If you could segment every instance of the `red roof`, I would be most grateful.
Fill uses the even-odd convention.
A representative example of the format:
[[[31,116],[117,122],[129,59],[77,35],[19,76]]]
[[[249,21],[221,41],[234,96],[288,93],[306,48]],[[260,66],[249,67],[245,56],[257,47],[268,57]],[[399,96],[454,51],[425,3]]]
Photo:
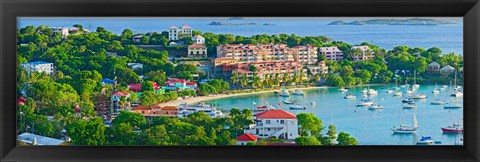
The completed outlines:
[[[187,25],[184,25],[180,28],[191,28],[191,27]]]
[[[75,106],[74,111],[78,113],[79,112],[82,110],[78,107],[76,107]]]
[[[17,104],[20,105],[24,105],[24,102],[19,101]]]
[[[17,100],[17,102],[24,102],[25,104],[26,100],[26,99],[22,97],[19,97]]]
[[[286,111],[282,110],[270,110],[257,114],[257,118],[262,119],[292,119],[296,119],[296,115]]]
[[[178,110],[178,108],[174,106],[165,106],[161,109],[164,110]]]
[[[117,91],[112,94],[114,96],[127,96],[130,94],[127,92],[121,91]]]
[[[187,82],[186,85],[196,85],[196,83],[194,82]]]
[[[237,140],[240,141],[255,141],[257,140],[257,136],[254,135],[249,133],[244,133],[246,134],[243,134],[237,137]]]

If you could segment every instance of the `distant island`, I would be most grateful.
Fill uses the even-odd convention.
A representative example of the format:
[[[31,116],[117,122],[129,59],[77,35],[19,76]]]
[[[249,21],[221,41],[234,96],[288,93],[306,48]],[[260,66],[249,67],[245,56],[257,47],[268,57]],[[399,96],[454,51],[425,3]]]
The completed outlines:
[[[265,23],[261,24],[253,23],[237,23],[225,22],[213,21],[208,24],[209,25],[220,25],[218,26],[223,25],[273,25],[275,24]]]
[[[245,18],[241,17],[232,17],[227,20],[243,20]]]
[[[436,25],[445,25],[458,24],[451,22],[447,21],[430,19],[422,18],[413,18],[409,19],[405,19],[403,20],[397,19],[373,19],[369,20],[355,21],[347,22],[340,20],[331,22],[327,25],[431,25],[435,26]]]

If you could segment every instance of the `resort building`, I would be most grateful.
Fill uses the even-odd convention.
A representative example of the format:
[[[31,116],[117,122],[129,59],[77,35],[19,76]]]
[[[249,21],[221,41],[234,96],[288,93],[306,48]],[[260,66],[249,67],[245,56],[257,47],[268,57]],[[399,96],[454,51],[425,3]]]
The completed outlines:
[[[313,64],[318,62],[318,47],[313,46],[309,45],[305,45],[307,46],[296,46],[292,48],[291,49],[293,53],[294,59],[295,61],[306,64]]]
[[[69,28],[61,27],[51,27],[52,30],[55,35],[61,34],[60,35],[63,37],[61,38],[66,38],[69,34]]]
[[[29,75],[32,72],[38,72],[43,73],[41,72],[48,74],[48,75],[52,75],[54,72],[54,64],[52,63],[40,61],[34,61],[36,62],[22,63],[21,66],[20,64],[21,68],[25,68]]]
[[[174,41],[187,37],[192,37],[192,28],[189,26],[185,25],[179,28],[178,28],[175,26],[171,26],[169,29],[169,39],[170,41]]]
[[[188,57],[193,58],[206,58],[207,56],[207,47],[201,44],[197,44],[198,43],[188,46],[188,52],[187,50]]]
[[[168,91],[185,90],[185,89],[196,90],[197,86],[197,83],[195,82],[191,82],[184,79],[181,79],[171,78],[167,80],[164,85],[161,86],[161,88],[166,90]]]
[[[192,37],[192,42],[193,40],[194,44],[204,44],[205,42],[205,38],[203,36],[199,35],[194,35],[196,36]]]
[[[134,112],[142,114],[144,116],[156,116],[173,117],[177,117],[178,115],[178,108],[174,106],[168,106],[160,107],[159,105],[156,105],[152,106],[138,106],[131,111]]]
[[[254,135],[249,133],[246,133],[241,135],[236,138],[237,142],[237,145],[247,145],[249,143],[256,143],[258,137]]]
[[[436,62],[433,62],[427,65],[426,73],[430,75],[434,74],[438,74],[440,70],[441,65],[440,64]]]
[[[111,97],[111,102],[112,112],[113,116],[116,116],[120,111],[121,110],[125,109],[129,106],[125,106],[128,104],[123,103],[124,107],[122,107],[122,98],[125,98],[125,100],[131,95],[127,92],[121,91],[114,91]]]
[[[17,144],[20,145],[67,145],[68,143],[64,140],[57,139],[49,137],[39,135],[30,133],[24,133],[17,136]]]
[[[328,74],[328,66],[327,66],[325,61],[321,61],[316,65],[311,65],[307,66],[307,68],[310,72],[312,75],[323,74]]]
[[[339,48],[335,46],[331,47],[321,47],[320,49],[320,53],[321,55],[325,55],[327,60],[335,61],[337,62],[342,60],[344,56],[343,57],[344,53],[341,50],[337,49]]]
[[[250,44],[223,44],[218,46],[217,47],[217,58],[232,58],[240,62],[252,62],[267,61],[276,60],[293,61],[294,59],[293,51],[285,44],[256,44],[258,45]]]
[[[360,52],[359,54],[355,54],[355,52],[352,56],[352,60],[355,61],[370,60],[368,59],[374,58],[374,52],[367,46],[353,46],[350,52],[354,51],[355,50],[360,50]]]
[[[256,115],[255,124],[254,128],[249,129],[245,130],[245,133],[250,133],[259,137],[260,138],[265,138],[276,137],[279,139],[287,139],[292,140],[299,137],[298,132],[298,122],[295,114],[282,110],[269,110],[264,112],[263,112]]]
[[[143,64],[139,63],[127,63],[127,67],[128,66],[133,70],[139,69],[143,69]]]
[[[441,74],[447,75],[446,74],[454,73],[455,72],[455,68],[451,67],[453,66],[447,65],[443,67],[439,70]]]
[[[133,83],[128,85],[128,89],[134,92],[140,97],[142,93],[141,87],[142,89],[142,83]],[[152,82],[153,88],[154,88],[153,91],[157,94],[164,94],[165,90],[166,89],[163,89],[161,85],[156,83],[157,82]]]
[[[213,73],[216,74],[222,75],[226,76],[228,74],[223,74],[222,71],[222,65],[227,64],[227,65],[229,64],[233,64],[237,62],[235,59],[231,58],[214,58],[216,59],[212,60],[214,68],[214,69]]]
[[[266,75],[274,76],[278,74],[281,78],[286,73],[289,77],[293,77],[295,73],[299,75],[303,72],[305,77],[307,70],[303,68],[302,64],[296,61],[264,61],[262,62],[251,62],[245,63],[223,64],[222,67],[222,74],[225,74],[225,77],[230,77],[232,73],[236,73],[240,76],[245,75],[250,79],[255,76],[259,76],[261,80],[265,79]],[[256,67],[256,71],[251,71],[252,66]],[[302,78],[305,79],[307,78]]]

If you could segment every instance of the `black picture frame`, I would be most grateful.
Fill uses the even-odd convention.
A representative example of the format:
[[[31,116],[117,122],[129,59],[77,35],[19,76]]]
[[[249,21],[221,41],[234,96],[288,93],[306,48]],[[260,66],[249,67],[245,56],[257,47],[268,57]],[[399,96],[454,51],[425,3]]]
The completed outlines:
[[[236,0],[224,1],[202,0],[142,0],[138,1],[114,0],[87,0],[83,1],[75,0],[1,0],[0,5],[1,18],[0,39],[0,47],[1,51],[0,60],[1,79],[0,84],[0,125],[0,157],[2,161],[478,161],[480,157],[479,140],[479,91],[479,86],[480,22],[480,4],[478,0],[329,0],[322,1],[316,0]],[[464,57],[465,95],[464,100],[465,146],[433,146],[429,147],[409,146],[339,146],[331,147],[313,146],[309,147],[291,146],[270,147],[266,146],[247,147],[229,146],[190,147],[174,146],[131,146],[127,147],[115,146],[44,146],[34,147],[16,146],[15,93],[16,27],[16,18],[22,16],[63,16],[145,16],[149,17],[158,16],[290,16],[322,17],[331,16],[379,16],[383,17],[410,16],[423,16],[442,17],[459,16],[464,18]]]

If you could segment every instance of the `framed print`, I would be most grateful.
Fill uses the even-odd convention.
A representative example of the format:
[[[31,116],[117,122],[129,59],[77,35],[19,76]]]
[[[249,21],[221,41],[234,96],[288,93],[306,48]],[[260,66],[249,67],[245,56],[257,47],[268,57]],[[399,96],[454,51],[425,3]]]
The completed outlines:
[[[339,2],[321,1],[275,2],[266,0],[257,2],[169,1],[151,1],[133,2],[123,1],[87,2],[77,1],[3,2],[2,7],[2,100],[2,159],[6,161],[55,160],[130,160],[165,161],[180,160],[259,161],[270,160],[309,161],[313,160],[336,161],[376,160],[389,161],[439,160],[478,161],[478,76],[479,1],[403,1],[373,2],[349,1]]]

